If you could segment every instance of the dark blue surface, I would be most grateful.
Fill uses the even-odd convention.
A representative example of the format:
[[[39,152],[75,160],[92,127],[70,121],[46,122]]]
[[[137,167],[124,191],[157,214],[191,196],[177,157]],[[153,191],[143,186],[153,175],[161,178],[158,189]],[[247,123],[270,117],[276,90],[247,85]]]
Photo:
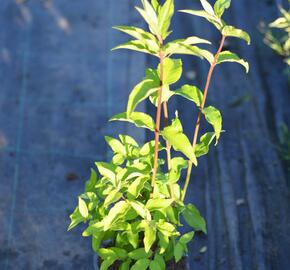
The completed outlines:
[[[115,45],[126,40],[126,36],[113,31],[110,26],[122,24],[140,24],[140,19],[132,7],[139,1],[123,0],[26,1],[22,5],[10,0],[2,0],[0,8],[0,221],[0,270],[70,269],[87,270],[93,267],[90,241],[81,237],[81,228],[67,233],[68,216],[76,203],[76,196],[82,192],[84,183],[95,160],[106,159],[109,155],[103,136],[122,132],[132,134],[141,142],[145,137],[144,132],[123,124],[107,124],[108,117],[124,110],[129,90],[142,78],[146,61],[152,65],[151,58],[145,59],[143,55],[124,51],[111,53],[110,49]],[[190,250],[190,260],[193,270],[287,270],[290,264],[289,250],[290,246],[290,217],[288,176],[276,151],[280,123],[290,124],[290,95],[286,79],[282,74],[283,66],[280,59],[263,44],[257,25],[261,20],[270,21],[277,16],[277,9],[271,1],[234,1],[231,15],[227,19],[250,32],[253,39],[252,46],[247,47],[236,41],[229,42],[228,46],[250,61],[251,73],[246,76],[240,67],[229,64],[216,71],[208,102],[221,109],[224,116],[224,127],[227,132],[223,134],[220,144],[208,158],[201,159],[199,169],[194,171],[188,199],[198,205],[208,222],[208,236],[196,236]],[[219,39],[217,33],[206,23],[186,15],[177,14],[174,20],[176,29],[173,35],[178,38],[191,35],[198,35],[208,38],[217,44]],[[196,84],[202,89],[208,67],[195,58],[187,57],[185,63],[184,82]],[[183,127],[188,134],[192,134],[194,121],[192,105],[179,98],[169,102],[171,119],[177,108],[181,117],[187,124]],[[177,9],[193,7],[193,0],[177,1]],[[206,254],[200,254],[200,248],[207,246]],[[154,114],[152,105],[148,104],[147,110]],[[196,76],[191,77],[194,69]],[[244,100],[237,105],[237,100]]]

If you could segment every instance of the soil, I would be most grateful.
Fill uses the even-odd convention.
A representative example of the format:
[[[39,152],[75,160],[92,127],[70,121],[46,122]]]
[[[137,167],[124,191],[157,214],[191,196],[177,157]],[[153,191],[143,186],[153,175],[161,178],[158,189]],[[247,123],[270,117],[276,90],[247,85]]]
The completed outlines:
[[[167,264],[166,269],[167,270],[186,270],[188,258],[186,257],[185,257],[177,263],[174,262],[174,260],[171,261]],[[120,268],[121,263],[118,261],[107,270],[119,270]],[[99,261],[99,269],[102,262],[103,261]]]

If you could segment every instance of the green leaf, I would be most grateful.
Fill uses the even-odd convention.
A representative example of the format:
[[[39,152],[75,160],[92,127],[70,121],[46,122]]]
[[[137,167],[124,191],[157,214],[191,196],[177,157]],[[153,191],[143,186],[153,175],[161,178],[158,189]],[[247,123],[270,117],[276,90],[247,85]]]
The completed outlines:
[[[78,206],[80,214],[85,218],[88,218],[89,214],[87,206],[85,201],[80,197],[78,199]]]
[[[143,43],[146,48],[146,46],[153,52],[157,52],[159,49],[159,45],[157,40],[155,36],[148,32],[140,28],[132,26],[115,26],[117,27],[112,27],[115,29],[125,33],[131,36],[135,37],[135,38]]]
[[[245,60],[241,59],[235,54],[229,51],[224,51],[220,53],[218,58],[217,63],[218,64],[225,62],[233,62],[237,63],[241,65],[245,68],[247,73],[248,73],[249,69],[249,64]]]
[[[85,219],[81,214],[79,210],[79,207],[76,207],[74,211],[70,216],[71,223],[70,224],[68,228],[68,231],[72,229],[78,225],[80,223],[84,221],[85,221]]]
[[[154,154],[154,150],[155,142],[153,139],[152,141],[148,142],[145,144],[144,145],[141,149],[139,153],[142,156],[146,156]],[[159,151],[164,150],[164,147],[160,144],[162,143],[159,143],[158,148]]]
[[[195,231],[201,231],[205,233],[205,234],[207,233],[205,220],[204,219],[200,214],[199,210],[193,205],[192,204],[188,204],[182,214],[183,214],[183,216],[188,225],[192,227]]]
[[[155,262],[159,265],[159,270],[166,270],[166,267],[165,262],[163,256],[159,255],[160,254],[155,254],[154,261]]]
[[[164,4],[160,9],[160,11],[158,17],[158,27],[161,31],[162,38],[165,39],[166,39],[169,34],[168,31],[170,25],[171,19],[173,15],[174,11],[174,1],[172,0],[166,0]]]
[[[138,201],[129,201],[129,203],[132,207],[137,213],[139,215],[144,219],[147,220],[151,220],[151,216],[150,212],[145,206],[145,205]]]
[[[112,51],[116,50],[121,49],[133,50],[134,51],[146,53],[152,55],[157,56],[157,51],[151,48],[146,44],[143,41],[139,40],[132,40],[125,43],[119,45],[113,48]]]
[[[175,261],[178,262],[180,261],[183,256],[185,252],[184,245],[182,245],[179,241],[174,247],[174,253]]]
[[[158,84],[156,86],[156,82],[150,79],[145,79],[137,85],[135,86],[130,95],[128,100],[127,111],[127,116],[129,116],[130,117],[132,113],[135,109],[138,104],[147,98],[153,93],[157,91],[160,87]]]
[[[169,172],[169,182],[172,183],[173,183],[177,182],[180,178],[181,172],[181,170],[187,168],[188,166],[188,161],[187,161],[181,157],[176,157],[172,159],[171,160],[171,169]]]
[[[225,10],[229,8],[231,4],[231,0],[217,0],[214,6],[214,11],[217,17],[218,16],[220,19],[223,14]]]
[[[160,6],[158,2],[158,0],[151,0],[152,7],[153,7],[156,12],[159,10]]]
[[[108,214],[104,219],[104,231],[106,231],[110,228],[112,224],[124,217],[127,212],[130,208],[130,206],[127,202],[123,201],[119,201],[121,202],[117,202],[110,210]]]
[[[109,163],[103,162],[97,162],[95,163],[98,169],[99,173],[103,176],[107,178],[114,184],[115,184],[116,178],[115,180],[116,176],[115,171],[117,167],[114,165]]]
[[[210,123],[213,127],[215,132],[216,138],[216,145],[218,142],[222,129],[222,119],[220,111],[215,108],[211,106],[204,108],[202,112],[203,112],[208,123]]]
[[[150,211],[163,210],[164,208],[164,210],[168,207],[173,203],[173,200],[171,199],[153,198],[154,199],[149,199],[146,204],[146,208]]]
[[[96,187],[97,179],[97,175],[95,170],[93,169],[91,169],[91,172],[90,179],[86,181],[85,186],[85,191],[88,192],[95,192],[96,190],[95,185]]]
[[[212,15],[216,15],[215,14],[214,10],[210,3],[206,0],[200,0],[203,7],[206,12]]]
[[[107,136],[105,136],[105,139],[108,145],[110,146],[114,153],[119,153],[123,155],[126,155],[126,150],[124,145],[118,140],[114,138]]]
[[[128,190],[128,197],[130,197],[130,199],[134,199],[138,197],[141,191],[144,187],[144,185],[149,179],[149,177],[145,175],[146,176],[142,175],[143,176],[140,176],[129,185]]]
[[[200,157],[207,154],[209,150],[209,147],[212,142],[216,136],[217,135],[213,132],[211,132],[204,134],[200,139],[200,143],[196,145],[195,149],[195,153],[196,157]]]
[[[179,151],[183,153],[186,157],[190,159],[193,164],[197,165],[197,162],[193,147],[187,137],[183,132],[182,126],[179,119],[177,118],[173,120],[172,125],[165,128],[164,129],[161,133],[161,134],[164,138],[166,140],[172,145],[175,151]]]
[[[177,82],[180,78],[182,74],[182,63],[181,59],[175,59],[165,58],[163,62],[163,84],[169,85],[174,83]],[[160,77],[160,64],[158,67],[158,73]]]
[[[101,265],[100,270],[108,270],[111,265],[113,265],[113,264],[117,259],[117,257],[109,257],[105,259],[104,260]]]
[[[131,268],[130,270],[145,270],[149,267],[150,263],[150,260],[148,259],[143,258],[143,259],[138,260]]]
[[[139,260],[143,258],[149,258],[151,257],[153,253],[152,251],[146,252],[144,248],[141,248],[137,249],[129,253],[128,252],[128,257],[134,260]]]
[[[97,253],[100,247],[102,240],[104,236],[104,233],[103,232],[99,232],[97,233],[92,235],[92,246],[93,250]]]
[[[135,147],[139,147],[139,146],[135,139],[128,135],[126,135],[120,134],[119,137],[122,143],[127,146],[130,145],[134,146]]]
[[[223,24],[222,20],[214,15],[211,14],[205,11],[201,10],[181,10],[179,11],[185,13],[200,17],[204,18],[211,23],[219,30],[221,30],[223,26]]]
[[[164,85],[162,89],[162,98],[161,102],[163,103],[164,102],[168,102],[169,99],[175,94],[174,92],[170,90],[168,85]],[[150,99],[151,103],[157,107],[158,106],[158,102],[159,92],[154,92],[150,97]]]
[[[158,20],[157,15],[154,9],[151,5],[147,0],[142,0],[143,6],[144,6],[144,10],[140,8],[136,7],[137,10],[147,23],[152,34],[153,34],[159,37],[161,36],[161,32],[158,26]]]
[[[179,89],[175,91],[175,94],[179,95],[195,103],[197,107],[200,107],[203,99],[203,94],[201,90],[195,86],[188,85],[184,85]]]
[[[128,254],[127,254],[126,250],[118,247],[111,247],[111,250],[113,250],[119,259],[123,259],[122,260],[127,258]]]
[[[113,164],[119,166],[117,165],[121,165],[123,164],[125,160],[125,156],[121,154],[115,154],[112,159],[112,162]]]
[[[193,238],[195,233],[193,232],[189,232],[185,234],[180,237],[179,242],[183,244],[188,244]]]
[[[122,197],[122,192],[121,194],[117,188],[116,190],[114,190],[111,192],[109,194],[106,198],[104,202],[104,207],[108,207],[111,204],[117,201]]]
[[[158,232],[159,243],[160,249],[160,254],[166,253],[165,252],[169,244],[169,240],[168,236],[167,236],[160,232]]]
[[[123,121],[135,124],[135,126],[150,129],[148,130],[154,131],[155,129],[155,125],[154,121],[151,116],[142,112],[135,112],[131,113],[130,117],[128,117],[126,112],[125,112],[113,116],[109,121]]]
[[[168,222],[162,221],[164,220],[159,220],[158,224],[157,222],[157,227],[160,232],[164,235],[168,237],[176,236],[180,234],[176,231],[176,227],[172,224]]]
[[[156,239],[156,230],[155,223],[151,221],[147,221],[145,222],[144,223],[144,241],[143,239],[144,244],[145,252],[149,252],[149,251],[154,243]]]
[[[232,26],[227,26],[229,25],[225,26],[224,26],[222,30],[222,35],[228,37],[234,37],[239,38],[245,40],[250,46],[251,40],[251,39],[248,33],[240,29],[238,29]]]
[[[129,258],[128,260],[124,261],[121,266],[120,270],[129,270],[130,269],[130,265],[131,261]]]
[[[157,261],[154,260],[150,262],[150,266],[149,269],[152,270],[162,270],[162,269]]]

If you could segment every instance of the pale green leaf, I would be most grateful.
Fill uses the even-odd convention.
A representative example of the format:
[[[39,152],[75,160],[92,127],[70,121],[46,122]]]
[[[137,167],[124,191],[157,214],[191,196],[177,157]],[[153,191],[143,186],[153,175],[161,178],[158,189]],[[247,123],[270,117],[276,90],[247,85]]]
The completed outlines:
[[[144,223],[144,241],[143,239],[144,244],[145,252],[149,252],[149,251],[154,243],[156,239],[156,230],[155,223],[151,221],[147,221],[145,222]]]
[[[178,181],[180,178],[182,168],[183,169],[187,168],[188,166],[188,161],[187,161],[181,157],[176,157],[171,159],[171,168],[169,172],[169,176],[168,179],[170,183],[174,183]]]
[[[170,25],[171,19],[173,15],[174,11],[174,1],[172,0],[166,0],[164,4],[160,9],[158,16],[158,28],[160,29],[163,40],[164,38],[165,40],[168,35],[168,30]]]
[[[203,99],[203,94],[201,90],[195,86],[189,85],[185,85],[175,91],[175,94],[179,95],[195,103],[197,107],[200,107]]]
[[[241,59],[235,54],[229,51],[224,51],[220,53],[218,58],[217,63],[218,64],[226,62],[233,62],[237,63],[241,65],[245,68],[247,73],[248,73],[249,69],[249,64],[245,60]]]
[[[179,151],[183,153],[186,157],[190,159],[193,164],[197,165],[197,162],[193,147],[192,146],[189,140],[185,134],[183,132],[182,126],[179,119],[177,118],[173,120],[172,125],[165,128],[164,129],[161,133],[161,134],[164,138],[166,140],[171,144],[176,151]]]
[[[115,184],[115,180],[116,176],[115,172],[117,167],[114,165],[109,163],[103,162],[97,162],[95,163],[97,167],[100,174],[105,177],[109,179],[108,180],[114,184]]]
[[[132,40],[125,43],[119,45],[113,48],[112,51],[116,50],[121,49],[133,50],[134,51],[146,53],[152,55],[157,56],[157,51],[153,50],[146,44],[143,41],[139,40]]]
[[[133,112],[138,104],[150,96],[150,95],[158,90],[160,86],[157,84],[156,86],[156,82],[150,79],[145,79],[137,85],[136,85],[132,91],[129,96],[127,107],[127,114],[130,118],[132,112]]]
[[[78,225],[80,223],[84,221],[85,221],[85,219],[81,214],[79,210],[79,207],[76,207],[74,211],[70,216],[71,223],[70,224],[68,228],[68,231],[72,229]]]
[[[225,10],[229,8],[231,4],[231,0],[217,0],[214,6],[214,11],[217,17],[218,16],[220,19],[223,14]]]
[[[181,59],[175,59],[165,58],[163,62],[163,84],[169,85],[174,83],[177,82],[180,78],[182,74],[182,63]],[[158,73],[160,77],[160,64],[158,67]]]
[[[154,121],[150,115],[140,112],[135,112],[131,113],[130,117],[127,117],[127,113],[125,112],[113,116],[109,121],[122,121],[129,122],[134,124],[138,127],[146,128],[152,131],[156,130],[155,129],[155,125]]]
[[[112,256],[108,257],[105,259],[103,261],[101,265],[100,270],[108,270],[111,265],[113,265],[113,264],[117,259],[117,257],[115,256],[110,257]]]
[[[89,213],[88,210],[86,203],[80,196],[78,199],[78,205],[79,211],[82,216],[82,217],[87,218],[88,218]]]
[[[139,147],[139,146],[135,139],[132,137],[128,135],[126,135],[120,134],[119,137],[122,143],[127,146],[130,145],[134,146],[135,147]]]
[[[111,225],[119,220],[124,217],[127,212],[130,208],[130,206],[127,202],[123,201],[119,201],[121,202],[117,202],[110,210],[108,214],[104,219],[103,221],[104,223],[104,231],[107,231],[111,226]]]
[[[88,192],[95,192],[96,190],[95,185],[96,187],[97,179],[97,175],[95,170],[93,169],[91,169],[91,174],[89,180],[86,181],[85,186],[85,191]]]
[[[163,103],[164,102],[168,102],[170,98],[174,95],[174,92],[170,90],[168,85],[164,85],[162,89],[162,98],[161,102]],[[152,104],[156,106],[157,108],[158,104],[159,91],[156,92],[154,92],[149,98]]]
[[[105,136],[105,139],[108,145],[110,146],[114,153],[119,153],[123,155],[126,155],[126,150],[124,145],[118,140],[114,138],[107,136]]]
[[[219,30],[221,30],[223,26],[223,24],[222,20],[214,15],[211,14],[205,11],[201,10],[180,10],[180,12],[182,12],[196,16],[204,18],[211,23]]]
[[[146,204],[146,207],[149,211],[164,210],[168,207],[173,203],[173,200],[171,199],[153,198],[154,199],[149,199]]]
[[[133,199],[137,198],[139,195],[144,186],[144,185],[149,179],[149,177],[145,175],[141,175],[129,185],[128,190],[128,196]]]
[[[215,14],[214,10],[210,3],[206,0],[200,0],[201,3],[205,11],[210,14],[214,16]]]
[[[195,231],[201,231],[205,233],[207,233],[205,220],[204,219],[200,214],[199,210],[193,205],[192,204],[188,204],[182,214],[183,214],[183,216],[188,225],[192,227]]]
[[[200,157],[207,154],[209,150],[209,147],[212,142],[216,136],[217,135],[213,132],[208,132],[210,133],[207,133],[202,136],[201,136],[199,144],[196,145],[195,150],[196,157]]]
[[[116,189],[112,191],[111,191],[106,198],[104,202],[104,207],[108,207],[111,204],[117,201],[122,197],[122,193],[118,192],[120,191]]]
[[[219,140],[222,129],[222,117],[220,111],[212,106],[211,106],[204,108],[203,111],[202,111],[208,123],[210,123],[213,127],[215,132],[216,138],[216,145],[218,141]]]
[[[168,222],[162,221],[164,220],[159,220],[158,224],[157,222],[157,227],[160,232],[164,235],[168,237],[177,236],[180,234],[176,231],[176,227],[172,224]]]
[[[150,212],[145,206],[145,205],[140,202],[136,201],[129,201],[129,203],[131,206],[137,213],[139,215],[144,219],[147,220],[151,220],[151,216]]]
[[[251,39],[248,33],[240,29],[238,29],[232,26],[226,25],[228,26],[224,26],[222,30],[222,35],[228,37],[234,37],[239,38],[245,40],[248,44],[248,46],[251,42]]]

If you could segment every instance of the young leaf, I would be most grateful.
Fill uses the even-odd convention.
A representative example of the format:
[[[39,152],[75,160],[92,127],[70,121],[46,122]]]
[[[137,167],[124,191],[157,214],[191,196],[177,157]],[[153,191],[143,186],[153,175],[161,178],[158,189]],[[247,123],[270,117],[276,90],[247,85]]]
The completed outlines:
[[[72,229],[78,225],[80,223],[84,221],[85,221],[85,219],[81,214],[79,210],[79,207],[76,207],[74,211],[70,216],[71,223],[70,224],[68,228],[68,231]]]
[[[116,176],[115,171],[117,167],[115,165],[103,162],[97,162],[95,163],[98,169],[99,173],[103,176],[107,178],[114,184],[115,184],[115,180]]]
[[[203,114],[204,114],[207,121],[209,123],[213,126],[215,132],[216,138],[216,145],[220,137],[220,134],[222,130],[222,119],[220,111],[215,108],[211,106],[210,106],[203,109]]]
[[[221,30],[224,24],[221,19],[205,11],[201,10],[181,10],[179,11],[185,13],[200,17],[204,18],[209,22],[215,26],[218,30]]]
[[[165,39],[166,39],[169,33],[168,34],[168,30],[170,25],[171,19],[173,15],[174,11],[174,1],[172,0],[166,0],[164,4],[160,9],[160,11],[158,17],[158,26],[161,31],[162,38]]]
[[[95,170],[93,169],[91,169],[91,175],[89,179],[89,180],[86,181],[85,186],[85,191],[88,192],[95,192],[96,190],[95,186],[97,182],[97,175]]]
[[[135,139],[128,135],[126,135],[120,134],[119,137],[122,143],[127,147],[129,145],[131,145],[135,147],[139,147],[139,146]]]
[[[123,155],[126,155],[126,150],[124,145],[118,140],[114,138],[107,136],[105,136],[105,139],[108,145],[110,146],[114,153],[119,153]]]
[[[179,89],[174,92],[176,93],[174,94],[179,95],[195,103],[197,107],[200,107],[202,102],[203,96],[203,95],[202,91],[195,86],[188,85],[184,85]]]
[[[140,112],[135,112],[131,113],[130,117],[127,117],[127,113],[125,112],[113,116],[109,121],[122,121],[129,122],[134,124],[138,127],[146,128],[152,131],[156,130],[155,129],[155,125],[154,121],[150,115]]]
[[[222,35],[228,37],[234,37],[239,38],[245,40],[250,46],[251,40],[251,39],[248,33],[240,29],[238,29],[232,26],[226,25],[228,26],[224,26],[222,30]]]
[[[163,84],[165,84],[169,85],[174,83],[178,81],[180,78],[182,74],[182,63],[181,59],[175,59],[165,58],[163,62],[164,67],[163,70]],[[160,64],[158,67],[158,73],[160,77]]]
[[[151,216],[150,212],[145,206],[145,205],[140,202],[136,201],[129,201],[129,203],[131,206],[137,213],[139,215],[144,219],[146,220],[150,220],[152,219]]]
[[[146,53],[152,55],[157,56],[157,51],[154,49],[149,47],[147,44],[140,40],[131,40],[131,41],[121,44],[113,48],[112,51],[116,50],[121,49],[133,50],[134,51]]]
[[[127,202],[123,201],[119,201],[121,202],[116,203],[110,210],[108,214],[104,219],[104,231],[106,231],[110,228],[113,223],[125,216],[125,215],[130,208],[130,206]]]
[[[183,153],[186,157],[190,159],[193,164],[197,165],[197,162],[193,147],[187,137],[183,132],[182,126],[179,119],[177,118],[173,120],[172,125],[165,128],[164,129],[161,133],[165,140],[169,141],[169,142],[173,147],[176,151],[179,151]]]
[[[188,225],[192,227],[195,231],[201,231],[205,233],[205,234],[207,233],[205,220],[204,219],[200,214],[200,213],[197,208],[193,205],[192,204],[188,204],[182,214],[183,214],[183,216]]]
[[[122,192],[121,194],[118,189],[116,189],[109,193],[104,202],[104,207],[107,207],[114,202],[118,201],[122,196]]]
[[[196,145],[195,149],[195,153],[196,157],[200,157],[208,153],[209,149],[209,147],[212,142],[216,136],[217,135],[213,132],[211,132],[204,134],[200,139],[200,143]]]
[[[171,160],[171,170],[169,171],[169,175],[168,179],[170,183],[174,183],[178,181],[180,178],[182,168],[183,169],[187,168],[188,166],[188,161],[187,161],[181,157],[176,157]]]
[[[164,220],[159,220],[158,224],[157,222],[157,227],[160,232],[164,235],[168,237],[176,236],[180,234],[176,231],[176,229],[174,225],[168,222],[162,221]]]
[[[235,54],[229,51],[225,51],[221,52],[218,58],[217,63],[218,64],[225,62],[235,62],[245,67],[247,74],[249,70],[249,64],[245,61],[242,59],[241,59]]]
[[[138,104],[144,100],[148,97],[153,93],[159,89],[159,85],[156,85],[155,81],[154,81],[150,79],[145,79],[137,85],[135,86],[130,95],[128,100],[127,109],[127,115],[130,117],[132,113]]]
[[[215,14],[214,10],[210,3],[206,0],[200,0],[203,7],[206,12],[214,16]]]
[[[154,199],[149,199],[146,204],[146,208],[150,211],[162,210],[165,209],[170,206],[173,202],[173,200],[171,199],[153,198]]]
[[[89,213],[88,210],[86,203],[80,196],[78,199],[78,205],[79,211],[82,216],[82,217],[87,218],[88,218]]]
[[[217,15],[220,19],[223,14],[225,10],[229,8],[231,4],[231,0],[217,0],[214,6],[214,10],[216,17]]]
[[[144,184],[148,181],[149,177],[145,175],[141,175],[128,187],[128,197],[134,199],[138,197],[141,191],[144,187]]]
[[[152,251],[146,252],[144,248],[141,248],[137,249],[129,253],[128,252],[128,257],[134,260],[139,260],[143,258],[150,258],[152,255],[153,254]]]
[[[162,103],[164,102],[168,102],[168,101],[174,94],[174,92],[170,90],[168,85],[164,85],[162,91]],[[149,98],[152,104],[154,104],[157,108],[158,104],[158,92],[154,92]]]
[[[160,249],[159,253],[161,254],[165,253],[166,250],[169,244],[169,240],[168,236],[167,236],[160,232],[158,232],[159,243]]]
[[[145,270],[149,267],[150,263],[150,260],[145,258],[141,258],[143,259],[140,259],[132,266],[130,270]]]
[[[144,223],[144,241],[143,239],[144,244],[145,252],[149,252],[149,251],[154,243],[156,239],[156,230],[155,223],[151,221],[147,221],[145,222]]]
[[[160,6],[158,2],[158,0],[151,0],[151,4],[154,9],[158,15],[158,11],[160,7]]]
[[[142,0],[144,8],[144,10],[140,8],[136,7],[136,9],[144,19],[147,23],[151,32],[155,35],[159,37],[161,36],[161,32],[158,26],[158,20],[157,15],[154,9],[151,5],[147,0]]]

